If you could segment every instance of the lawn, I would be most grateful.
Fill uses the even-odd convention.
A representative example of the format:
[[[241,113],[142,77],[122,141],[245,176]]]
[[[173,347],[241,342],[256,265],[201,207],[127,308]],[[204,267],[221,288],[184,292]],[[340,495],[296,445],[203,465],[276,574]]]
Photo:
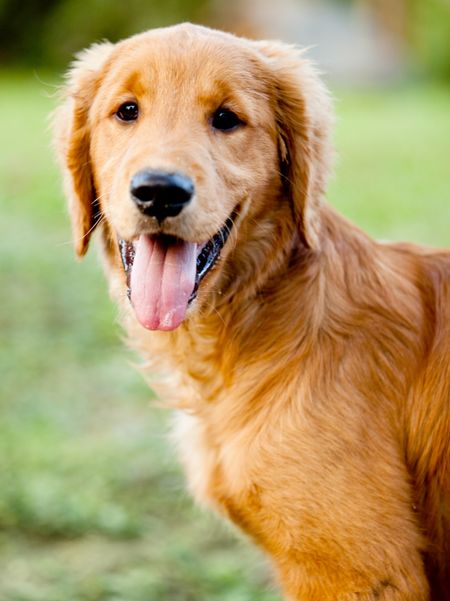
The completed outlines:
[[[0,241],[0,415],[0,601],[274,601],[280,599],[270,581],[270,570],[261,555],[233,529],[194,507],[184,490],[183,477],[166,436],[171,415],[151,402],[153,397],[131,364],[137,360],[123,346],[114,308],[109,301],[95,250],[81,263],[74,262],[69,225],[49,147],[46,116],[54,104],[52,76],[0,73],[0,219],[3,226]],[[336,93],[337,127],[335,142],[337,148],[336,175],[331,184],[329,199],[345,214],[377,237],[414,240],[433,245],[450,245],[450,90],[435,86],[417,85],[395,89]]]

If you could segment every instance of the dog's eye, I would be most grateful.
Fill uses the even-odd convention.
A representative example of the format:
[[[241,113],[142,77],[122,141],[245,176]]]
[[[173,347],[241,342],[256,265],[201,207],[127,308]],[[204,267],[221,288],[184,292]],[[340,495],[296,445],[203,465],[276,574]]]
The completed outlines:
[[[127,122],[131,121],[135,121],[138,117],[138,107],[137,103],[133,102],[124,102],[119,108],[116,113],[116,115],[119,120]]]
[[[228,109],[220,108],[214,114],[211,121],[212,127],[215,129],[223,131],[229,131],[234,129],[243,123],[239,117],[235,113]]]

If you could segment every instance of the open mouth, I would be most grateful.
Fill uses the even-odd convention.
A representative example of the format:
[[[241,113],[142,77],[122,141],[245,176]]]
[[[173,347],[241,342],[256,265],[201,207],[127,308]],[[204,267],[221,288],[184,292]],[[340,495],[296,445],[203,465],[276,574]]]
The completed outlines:
[[[141,235],[135,243],[119,239],[120,252],[128,283],[128,295],[134,308],[138,319],[144,327],[150,329],[173,330],[183,321],[189,304],[196,298],[199,287],[202,281],[218,262],[222,250],[232,230],[237,211],[234,211],[217,233],[204,244],[190,243],[172,236],[162,235]]]

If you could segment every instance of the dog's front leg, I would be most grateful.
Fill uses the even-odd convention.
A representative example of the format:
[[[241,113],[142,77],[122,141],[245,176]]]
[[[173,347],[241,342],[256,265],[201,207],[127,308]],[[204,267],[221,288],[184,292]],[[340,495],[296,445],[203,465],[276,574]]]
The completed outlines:
[[[391,569],[385,578],[377,578],[370,574],[363,574],[352,571],[337,571],[324,563],[316,562],[316,567],[309,571],[307,566],[300,566],[290,561],[285,561],[279,571],[280,581],[287,601],[430,601],[430,597],[428,583],[421,569],[416,573],[405,574]]]

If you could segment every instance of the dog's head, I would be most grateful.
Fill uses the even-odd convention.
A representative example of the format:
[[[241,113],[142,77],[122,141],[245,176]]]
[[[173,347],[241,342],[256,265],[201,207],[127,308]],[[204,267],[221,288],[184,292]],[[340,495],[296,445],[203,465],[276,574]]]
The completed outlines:
[[[295,242],[314,252],[320,248],[320,203],[325,184],[330,152],[328,140],[330,111],[327,93],[312,68],[297,49],[277,43],[254,42],[191,24],[146,32],[114,45],[107,43],[96,45],[81,53],[69,71],[64,102],[55,114],[56,147],[63,167],[71,212],[77,255],[85,254],[92,231],[99,225],[108,241],[111,256],[121,254],[129,285],[131,301],[140,322],[149,329],[175,329],[195,307],[211,304],[212,296],[240,286],[247,289],[269,275],[278,258]]]

